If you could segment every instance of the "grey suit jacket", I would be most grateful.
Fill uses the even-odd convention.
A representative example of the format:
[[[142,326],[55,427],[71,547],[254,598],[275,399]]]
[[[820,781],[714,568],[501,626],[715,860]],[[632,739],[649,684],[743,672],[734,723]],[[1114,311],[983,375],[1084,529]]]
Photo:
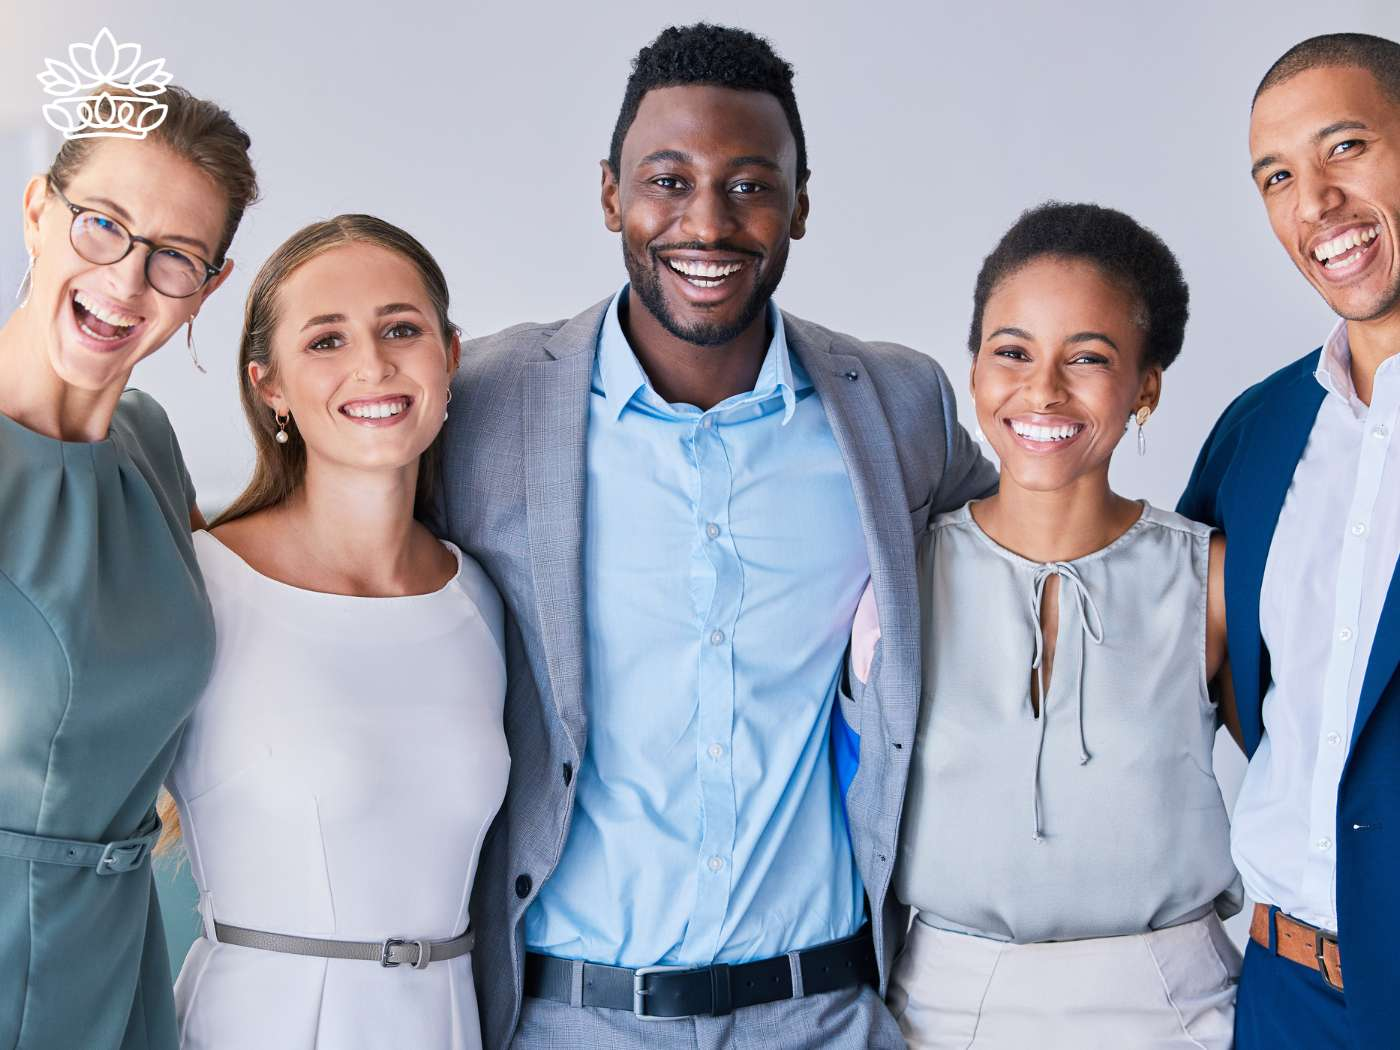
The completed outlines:
[[[522,325],[464,344],[444,445],[435,530],[477,558],[497,585],[508,608],[506,730],[512,761],[507,801],[485,842],[471,905],[478,936],[474,964],[487,1050],[506,1048],[519,1017],[524,962],[523,915],[555,867],[571,823],[575,772],[587,745],[582,584],[583,507],[589,388],[606,300],[567,322]],[[945,374],[931,358],[896,344],[866,343],[784,314],[788,343],[814,382],[847,467],[864,527],[883,638],[862,700],[860,764],[846,799],[855,858],[867,889],[883,988],[906,927],[906,910],[888,893],[919,699],[920,649],[913,538],[934,513],[956,508],[994,488],[996,473],[955,418],[955,402]]]

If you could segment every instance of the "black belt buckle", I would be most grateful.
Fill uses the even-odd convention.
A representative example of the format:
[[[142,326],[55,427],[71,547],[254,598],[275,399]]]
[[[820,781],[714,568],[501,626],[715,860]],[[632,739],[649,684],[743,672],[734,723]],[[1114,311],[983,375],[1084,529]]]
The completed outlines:
[[[1325,956],[1325,946],[1329,942],[1338,949],[1338,967],[1340,972],[1340,948],[1337,934],[1318,928],[1315,934],[1315,953],[1319,971],[1328,987],[1338,992],[1344,993],[1343,985],[1333,982]]]
[[[633,971],[632,1012],[637,1019],[645,1021],[677,1021],[687,1019],[688,1015],[667,1016],[645,1013],[646,997],[652,993],[647,987],[647,978],[657,974],[683,972],[689,972],[690,968],[678,966],[652,966],[639,968]]]

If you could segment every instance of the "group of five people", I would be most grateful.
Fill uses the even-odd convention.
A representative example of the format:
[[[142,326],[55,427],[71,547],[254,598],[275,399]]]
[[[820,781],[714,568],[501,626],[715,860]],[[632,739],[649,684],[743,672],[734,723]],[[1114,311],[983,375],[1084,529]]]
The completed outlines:
[[[257,463],[246,491],[207,526],[160,406],[126,386],[133,366],[185,327],[232,270],[227,251],[256,189],[247,136],[219,106],[168,88],[169,117],[144,141],[76,139],[26,188],[24,301],[0,332],[0,1044],[22,1048],[427,1047],[1379,1047],[1395,1044],[1400,851],[1400,444],[1400,43],[1354,33],[1305,40],[1272,66],[1255,96],[1249,136],[1253,176],[1279,241],[1340,319],[1323,346],[1240,395],[1212,431],[1176,514],[1112,492],[1108,462],[1131,426],[1140,446],[1186,332],[1188,287],[1168,246],[1126,214],[1092,204],[1044,204],[1021,215],[979,270],[968,342],[977,434],[1000,461],[1000,477],[956,417],[953,387],[932,358],[895,344],[865,342],[780,311],[772,299],[808,214],[806,147],[788,64],[747,31],[703,24],[667,30],[637,55],[602,175],[603,219],[621,239],[628,283],[575,318],[461,342],[441,268],[413,236],[371,215],[342,215],[299,230],[262,265],[248,293],[237,370]],[[160,836],[184,840],[204,926],[172,988],[147,854]],[[1231,828],[1211,760],[1221,723],[1252,758]],[[1244,963],[1220,923],[1256,900]]]

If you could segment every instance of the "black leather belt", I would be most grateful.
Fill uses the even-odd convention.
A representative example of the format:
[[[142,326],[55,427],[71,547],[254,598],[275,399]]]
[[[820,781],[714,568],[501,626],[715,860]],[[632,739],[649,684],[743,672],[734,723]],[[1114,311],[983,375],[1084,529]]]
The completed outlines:
[[[571,960],[531,952],[526,955],[524,993],[528,996],[568,1004],[630,1011],[643,1020],[672,1020],[695,1016],[724,1016],[738,1008],[794,998],[792,963],[788,955],[736,965],[719,964],[696,969],[658,966],[635,969]],[[796,952],[804,997],[863,984],[878,986],[878,969],[871,932],[868,924],[854,936]],[[575,967],[582,969],[581,988],[575,993]]]

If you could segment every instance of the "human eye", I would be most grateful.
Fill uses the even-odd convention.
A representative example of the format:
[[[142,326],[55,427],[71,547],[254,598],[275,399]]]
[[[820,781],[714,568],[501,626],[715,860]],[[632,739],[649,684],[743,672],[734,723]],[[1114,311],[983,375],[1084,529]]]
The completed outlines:
[[[413,323],[405,321],[393,323],[384,333],[384,337],[390,339],[403,339],[412,338],[422,334],[422,329]]]
[[[307,349],[315,351],[327,351],[339,348],[345,344],[345,340],[341,334],[336,332],[329,332],[321,335],[308,344]]]
[[[1285,169],[1280,169],[1274,171],[1266,176],[1262,184],[1263,189],[1267,190],[1275,187],[1291,177],[1291,173]]]
[[[733,187],[734,191],[742,195],[752,195],[761,192],[768,188],[764,184],[755,180],[741,180],[735,183]]]
[[[651,185],[663,190],[672,190],[681,188],[682,184],[681,180],[675,176],[665,175],[660,175],[649,180]]]
[[[1333,146],[1330,151],[1329,155],[1334,157],[1357,152],[1364,146],[1363,140],[1355,139],[1341,141]]]
[[[1100,354],[1089,352],[1085,352],[1075,356],[1071,361],[1072,364],[1106,365],[1110,363],[1107,357]]]
[[[1016,361],[1028,361],[1029,357],[1022,348],[1015,346],[1008,346],[998,348],[993,351],[994,356],[1000,357],[1004,359]]]

